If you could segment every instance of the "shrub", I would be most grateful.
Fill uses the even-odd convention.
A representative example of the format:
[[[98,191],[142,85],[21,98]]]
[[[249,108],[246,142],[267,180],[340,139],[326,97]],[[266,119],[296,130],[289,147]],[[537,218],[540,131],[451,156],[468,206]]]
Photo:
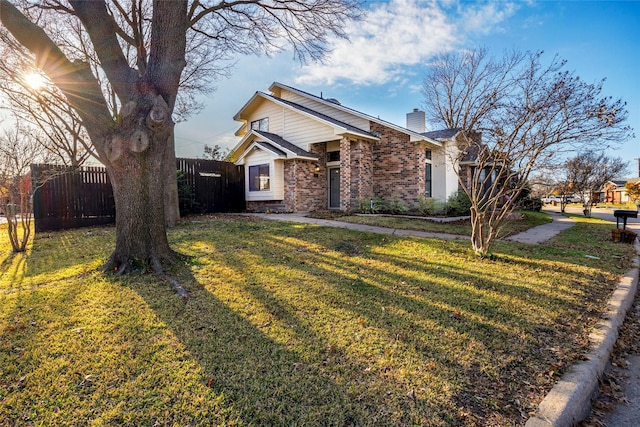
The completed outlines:
[[[195,189],[191,187],[188,180],[185,171],[177,170],[178,195],[180,214],[183,215],[189,214],[202,213],[202,208],[196,200],[195,193]]]
[[[416,206],[416,210],[422,215],[442,215],[446,214],[446,203],[438,201],[435,199],[427,197],[420,195]]]
[[[383,200],[379,198],[375,197],[368,198],[364,198],[358,199],[358,213],[367,213],[372,214],[384,212],[385,204]]]
[[[447,215],[454,216],[465,216],[470,214],[471,202],[469,198],[465,192],[461,191],[456,192],[451,194],[447,200],[446,209]]]
[[[395,198],[388,201],[384,202],[383,212],[393,214],[399,214],[407,212],[409,209],[407,205],[402,201]]]
[[[398,199],[386,200],[376,197],[358,199],[358,212],[372,214],[381,213],[398,214],[406,212],[409,210],[408,206],[402,201]]]

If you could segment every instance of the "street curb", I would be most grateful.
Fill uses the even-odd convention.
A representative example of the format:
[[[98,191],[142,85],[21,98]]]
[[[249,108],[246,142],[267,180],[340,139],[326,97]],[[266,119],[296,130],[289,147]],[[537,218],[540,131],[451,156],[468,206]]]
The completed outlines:
[[[620,281],[617,288],[610,297],[607,310],[592,332],[589,337],[592,344],[590,354],[586,355],[586,360],[572,367],[552,389],[540,404],[535,414],[526,422],[525,427],[570,427],[583,420],[588,416],[591,410],[591,401],[597,392],[599,385],[599,380],[609,364],[610,355],[617,340],[619,328],[623,323],[627,312],[634,301],[638,286],[640,259],[638,255],[634,260],[634,267],[625,274]],[[636,240],[635,245],[636,252],[640,255],[640,244]]]

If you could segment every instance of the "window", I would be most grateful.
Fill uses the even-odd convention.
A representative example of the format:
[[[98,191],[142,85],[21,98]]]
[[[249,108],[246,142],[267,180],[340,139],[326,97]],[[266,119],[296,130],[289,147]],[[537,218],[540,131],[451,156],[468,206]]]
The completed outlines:
[[[340,151],[329,151],[331,152],[327,152],[327,162],[336,162],[340,161]]]
[[[427,160],[431,160],[432,158],[432,150],[430,149],[426,149],[425,152],[425,156]]]
[[[426,163],[425,166],[425,196],[428,197],[432,197],[432,166],[430,163]]]
[[[249,191],[266,191],[270,190],[270,186],[269,165],[267,164],[249,166]]]
[[[253,130],[268,131],[268,117],[257,120],[251,122],[251,129]]]

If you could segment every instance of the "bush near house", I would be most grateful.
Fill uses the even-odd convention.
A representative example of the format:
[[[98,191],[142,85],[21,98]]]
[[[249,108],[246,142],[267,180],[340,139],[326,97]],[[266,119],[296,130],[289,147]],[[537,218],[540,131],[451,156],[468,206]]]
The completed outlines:
[[[421,195],[418,199],[418,203],[416,209],[421,215],[428,216],[442,216],[446,214],[447,208],[446,203],[439,201],[435,199],[426,197]]]
[[[471,202],[467,194],[463,191],[457,191],[449,196],[447,200],[447,215],[452,216],[466,216],[470,214]]]
[[[410,207],[401,200],[396,198],[390,199],[384,199],[376,197],[366,198],[358,200],[358,212],[369,214],[406,214],[426,216],[468,216],[471,204],[467,195],[463,192],[456,192],[449,197],[446,203],[420,195],[418,198],[418,202],[415,206]]]

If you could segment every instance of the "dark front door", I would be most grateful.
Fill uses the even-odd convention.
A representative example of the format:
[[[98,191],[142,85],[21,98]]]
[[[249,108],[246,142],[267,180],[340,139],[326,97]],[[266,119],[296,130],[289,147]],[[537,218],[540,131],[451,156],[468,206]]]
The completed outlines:
[[[329,168],[329,208],[336,209],[340,208],[340,167],[334,168]]]

